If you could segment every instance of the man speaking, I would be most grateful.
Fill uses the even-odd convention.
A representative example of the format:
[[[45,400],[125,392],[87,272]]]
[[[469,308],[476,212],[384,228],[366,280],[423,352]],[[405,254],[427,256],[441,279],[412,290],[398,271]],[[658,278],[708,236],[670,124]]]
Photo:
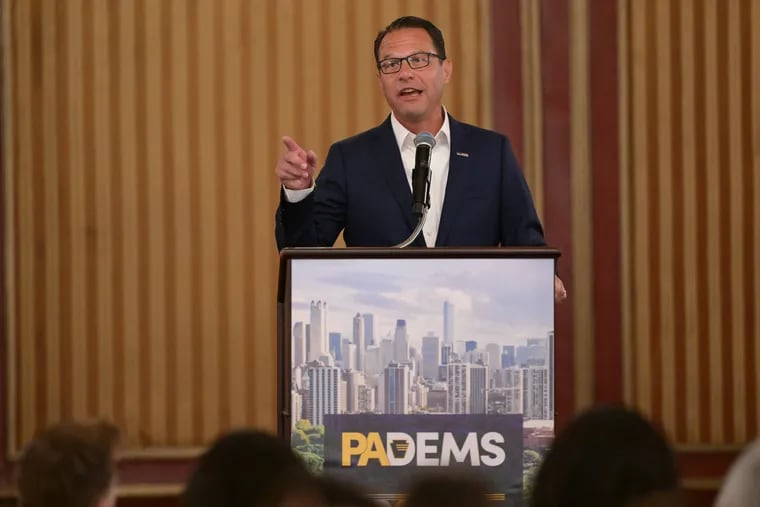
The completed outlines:
[[[342,230],[346,246],[394,246],[408,238],[417,224],[412,192],[416,153],[415,139],[422,133],[431,133],[429,168],[429,188],[425,189],[425,204],[429,204],[422,233],[412,245],[421,247],[446,246],[468,247],[499,246],[542,246],[546,244],[529,189],[508,142],[503,135],[456,121],[442,105],[443,90],[452,75],[452,63],[447,57],[442,33],[432,22],[416,17],[402,17],[392,22],[375,39],[374,48],[379,84],[392,113],[380,126],[331,145],[324,167],[314,182],[317,158],[313,151],[306,151],[291,137],[283,137],[286,151],[280,158],[275,171],[282,185],[281,201],[276,214],[276,238],[278,247],[332,246]],[[566,295],[562,282],[555,277],[555,300],[562,301]]]

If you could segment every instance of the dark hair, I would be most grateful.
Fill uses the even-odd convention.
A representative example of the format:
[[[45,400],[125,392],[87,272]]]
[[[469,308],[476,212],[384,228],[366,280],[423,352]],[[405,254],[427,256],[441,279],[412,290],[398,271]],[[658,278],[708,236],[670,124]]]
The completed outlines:
[[[266,507],[279,505],[289,494],[312,493],[318,494],[311,475],[304,464],[285,442],[268,433],[250,430],[240,430],[221,436],[201,457],[197,468],[189,479],[180,504],[185,507],[209,507],[222,505],[226,507]]]
[[[379,50],[381,43],[386,35],[393,31],[406,28],[422,28],[427,32],[431,39],[437,53],[441,60],[446,59],[446,53],[444,39],[441,31],[431,22],[423,18],[412,16],[405,16],[397,19],[390,23],[384,30],[379,32],[374,42],[374,51],[375,61],[379,63]]]
[[[115,471],[115,450],[119,437],[119,430],[114,426],[106,422],[88,423],[79,423],[67,422],[53,425],[38,432],[24,450],[20,458],[17,483],[21,506],[46,507],[91,507],[108,493]]]
[[[656,492],[676,491],[679,487],[678,471],[673,451],[660,431],[636,411],[620,407],[596,407],[580,415],[558,434],[541,467],[532,488],[531,507],[564,507],[585,506],[623,507]]]

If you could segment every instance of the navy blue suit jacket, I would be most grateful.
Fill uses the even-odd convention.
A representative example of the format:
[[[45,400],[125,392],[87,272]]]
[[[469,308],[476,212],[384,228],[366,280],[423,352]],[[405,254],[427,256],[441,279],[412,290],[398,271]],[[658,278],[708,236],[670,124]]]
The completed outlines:
[[[282,195],[276,215],[276,236],[278,247],[332,246],[342,229],[347,246],[390,246],[400,243],[410,235],[416,223],[412,210],[412,196],[389,116],[380,126],[334,144],[330,148],[325,164],[316,181],[316,188],[303,202],[287,203]],[[436,246],[545,246],[542,229],[526,182],[505,136],[457,121],[449,115],[451,140],[449,172]],[[426,246],[421,233],[413,245]]]

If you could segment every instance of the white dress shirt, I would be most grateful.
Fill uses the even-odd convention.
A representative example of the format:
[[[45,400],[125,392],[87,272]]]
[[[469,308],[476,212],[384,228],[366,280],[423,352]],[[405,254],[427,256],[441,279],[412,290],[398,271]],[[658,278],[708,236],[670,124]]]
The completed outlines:
[[[449,117],[444,107],[444,121],[440,130],[435,135],[436,144],[432,151],[430,167],[430,205],[422,231],[427,247],[435,247],[448,177],[450,153],[450,134]],[[412,174],[414,167],[416,149],[414,145],[415,134],[406,129],[396,118],[395,114],[391,113],[391,124],[399,149],[410,189],[412,189]],[[293,190],[283,187],[286,201],[296,203],[306,198],[314,189],[314,183],[310,188],[301,190]]]
[[[430,206],[422,232],[428,247],[434,247],[436,242],[449,170],[450,148],[450,131],[448,114],[444,108],[444,121],[441,128],[435,136],[436,143],[432,151],[430,166]],[[414,145],[415,135],[405,128],[392,113],[391,118],[391,123],[401,156],[409,185],[412,190],[412,174],[414,167],[416,149]]]

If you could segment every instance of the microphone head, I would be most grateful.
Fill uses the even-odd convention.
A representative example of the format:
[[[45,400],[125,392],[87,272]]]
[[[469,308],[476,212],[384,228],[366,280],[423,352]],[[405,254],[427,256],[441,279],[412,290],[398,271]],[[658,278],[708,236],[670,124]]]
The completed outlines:
[[[431,149],[435,146],[436,142],[434,137],[431,133],[427,132],[420,132],[414,139],[414,143],[415,147],[419,147],[421,145],[428,145]]]

